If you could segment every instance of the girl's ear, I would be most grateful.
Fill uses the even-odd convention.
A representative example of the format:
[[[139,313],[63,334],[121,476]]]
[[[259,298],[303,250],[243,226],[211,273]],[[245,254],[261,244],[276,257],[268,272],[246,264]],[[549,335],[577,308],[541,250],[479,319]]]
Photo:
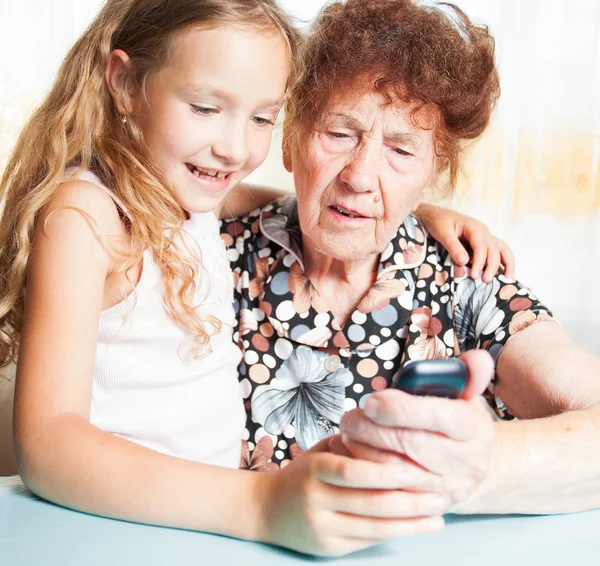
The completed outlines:
[[[122,115],[132,114],[133,109],[133,102],[127,88],[127,76],[132,70],[132,63],[128,55],[122,50],[118,49],[112,51],[109,55],[109,59],[105,75],[108,87],[118,112]]]

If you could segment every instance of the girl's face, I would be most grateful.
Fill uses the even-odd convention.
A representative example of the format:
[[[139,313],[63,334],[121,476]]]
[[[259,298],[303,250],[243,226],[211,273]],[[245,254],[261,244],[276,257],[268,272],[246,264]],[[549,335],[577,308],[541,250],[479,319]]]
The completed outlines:
[[[193,29],[183,32],[174,42],[169,62],[149,79],[145,96],[139,102],[139,119],[150,157],[167,185],[182,208],[193,213],[212,211],[230,190],[263,162],[269,150],[274,122],[282,105],[290,67],[287,45],[279,33],[241,26],[221,26],[210,29]]]

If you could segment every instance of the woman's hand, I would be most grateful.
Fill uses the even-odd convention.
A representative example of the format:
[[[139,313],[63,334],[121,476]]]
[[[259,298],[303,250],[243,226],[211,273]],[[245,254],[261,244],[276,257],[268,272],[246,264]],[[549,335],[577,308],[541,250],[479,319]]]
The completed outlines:
[[[264,474],[261,495],[264,516],[263,541],[305,553],[326,556],[341,555],[374,545],[386,539],[435,531],[444,527],[441,514],[446,502],[436,494],[411,493],[398,490],[403,486],[403,480],[396,467],[339,456],[328,452],[329,437],[278,472]]]
[[[514,274],[514,256],[508,245],[500,239],[493,236],[485,224],[473,218],[448,209],[429,204],[423,204],[416,210],[416,215],[422,221],[429,233],[447,249],[455,263],[464,266],[469,262],[469,255],[461,240],[467,243],[472,250],[470,277],[476,279],[481,275],[484,282],[489,283],[498,271],[501,264],[504,268],[504,272],[507,277],[512,278]]]
[[[489,380],[494,365],[486,351],[470,351],[462,357],[469,367],[471,380],[462,399],[456,400],[413,396],[398,390],[387,390],[373,394],[366,402],[364,410],[356,409],[344,415],[340,425],[341,438],[345,449],[354,457],[395,466],[402,481],[402,488],[413,491],[438,493],[446,502],[445,513],[458,508],[470,501],[490,472],[495,446],[495,428],[489,413],[477,398]]]

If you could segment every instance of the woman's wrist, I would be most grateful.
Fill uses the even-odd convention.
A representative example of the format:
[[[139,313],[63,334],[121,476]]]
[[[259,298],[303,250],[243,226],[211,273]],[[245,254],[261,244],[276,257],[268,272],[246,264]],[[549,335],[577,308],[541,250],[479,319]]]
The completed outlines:
[[[507,498],[503,497],[498,498],[500,487],[506,484],[506,479],[502,477],[507,472],[503,463],[508,456],[506,448],[507,439],[505,422],[494,423],[495,430],[493,451],[487,474],[478,487],[468,499],[452,510],[453,513],[462,514],[508,513],[510,510]]]

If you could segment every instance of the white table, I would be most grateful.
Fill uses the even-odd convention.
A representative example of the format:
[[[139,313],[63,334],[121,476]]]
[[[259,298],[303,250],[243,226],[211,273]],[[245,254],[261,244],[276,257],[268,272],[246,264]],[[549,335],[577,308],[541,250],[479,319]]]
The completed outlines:
[[[18,478],[0,478],[0,566],[161,566],[188,565],[259,566],[328,563],[337,565],[402,566],[483,566],[565,566],[600,565],[600,511],[558,516],[472,516],[468,517],[448,516],[446,530],[434,534],[398,539],[340,559],[320,559],[303,556],[274,547],[200,533],[133,524],[86,515],[59,507],[34,497],[23,487]]]

